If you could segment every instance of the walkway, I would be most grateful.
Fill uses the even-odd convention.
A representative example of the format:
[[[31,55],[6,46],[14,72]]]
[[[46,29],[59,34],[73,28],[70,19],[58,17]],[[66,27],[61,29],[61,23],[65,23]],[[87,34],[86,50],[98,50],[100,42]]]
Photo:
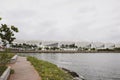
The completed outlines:
[[[15,73],[11,75],[9,80],[41,80],[41,77],[40,79],[39,75],[32,65],[31,66],[30,61],[29,63],[26,59],[26,57],[21,57],[19,56],[16,63],[15,64],[11,64],[12,69],[16,70],[15,71]]]

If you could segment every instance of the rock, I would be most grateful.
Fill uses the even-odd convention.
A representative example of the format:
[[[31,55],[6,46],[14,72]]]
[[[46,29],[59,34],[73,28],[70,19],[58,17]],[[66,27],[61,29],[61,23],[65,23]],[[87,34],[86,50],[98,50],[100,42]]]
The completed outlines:
[[[72,80],[85,80],[83,76],[80,75],[80,77],[76,72],[72,71],[71,71],[65,68],[60,68],[65,71],[74,77],[74,79]]]
[[[70,71],[69,73],[74,77],[79,77],[79,76],[76,72]]]

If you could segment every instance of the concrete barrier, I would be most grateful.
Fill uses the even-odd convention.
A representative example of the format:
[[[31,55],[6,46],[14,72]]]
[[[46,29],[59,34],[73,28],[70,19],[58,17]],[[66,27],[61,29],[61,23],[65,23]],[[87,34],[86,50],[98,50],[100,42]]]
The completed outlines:
[[[18,55],[16,55],[12,57],[10,61],[10,63],[15,63],[17,60]]]
[[[2,75],[1,77],[0,75],[0,80],[7,80],[10,74],[10,71],[11,67],[9,66],[4,72]]]

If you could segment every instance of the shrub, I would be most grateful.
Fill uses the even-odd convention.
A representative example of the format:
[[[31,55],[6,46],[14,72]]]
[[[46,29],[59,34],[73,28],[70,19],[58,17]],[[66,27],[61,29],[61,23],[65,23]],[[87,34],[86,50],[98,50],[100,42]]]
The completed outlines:
[[[10,70],[10,74],[14,74],[15,71],[12,69]]]
[[[0,66],[0,77],[7,68],[7,66]]]

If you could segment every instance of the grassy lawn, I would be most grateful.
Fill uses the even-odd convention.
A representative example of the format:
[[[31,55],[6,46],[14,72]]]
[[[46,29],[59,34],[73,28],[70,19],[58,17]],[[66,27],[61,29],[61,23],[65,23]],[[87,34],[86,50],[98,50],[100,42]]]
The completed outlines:
[[[73,80],[73,78],[70,74],[66,73],[55,65],[46,61],[40,60],[36,59],[38,58],[32,57],[28,57],[27,60],[31,62],[31,63],[35,68],[38,72],[39,74],[42,78],[42,80]]]

